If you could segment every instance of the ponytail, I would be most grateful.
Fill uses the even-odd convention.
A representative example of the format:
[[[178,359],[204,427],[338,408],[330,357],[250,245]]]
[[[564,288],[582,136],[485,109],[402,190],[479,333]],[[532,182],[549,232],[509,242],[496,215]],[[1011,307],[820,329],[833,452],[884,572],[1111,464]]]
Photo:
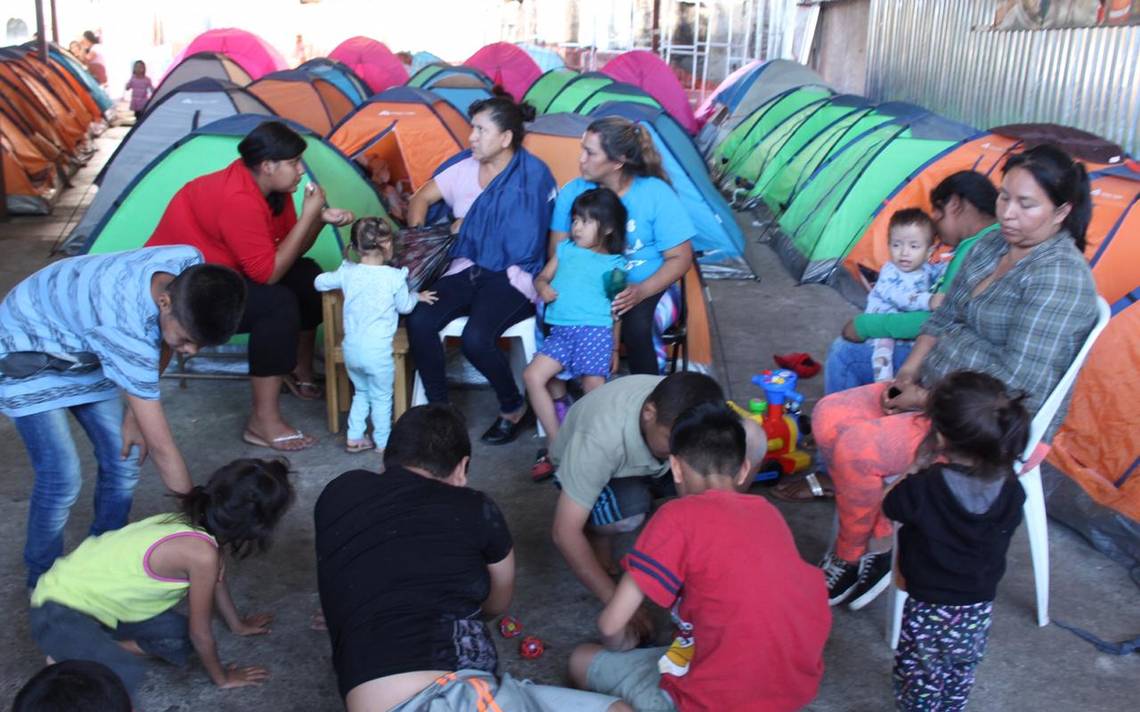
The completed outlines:
[[[179,496],[179,511],[189,525],[206,532],[215,538],[219,546],[227,549],[238,558],[268,549],[273,530],[294,499],[294,491],[288,479],[288,461],[282,458],[268,460],[250,459],[236,460],[218,469],[206,484],[193,487],[190,492]]]
[[[931,430],[941,436],[948,454],[963,456],[973,462],[972,473],[984,479],[998,479],[1012,474],[1028,443],[1031,418],[1024,404],[1026,394],[1010,394],[1001,380],[987,374],[971,371],[956,371],[946,376],[934,386],[927,401],[925,414],[931,423]]]
[[[604,153],[609,160],[622,163],[624,175],[630,178],[637,177],[653,177],[671,183],[664,169],[662,158],[656,147],[648,130],[636,123],[618,116],[611,116],[593,121],[587,128],[587,132],[598,136]]]
[[[1073,240],[1076,247],[1083,253],[1086,246],[1086,232],[1092,216],[1092,204],[1088,174],[1083,164],[1075,161],[1061,149],[1049,144],[1043,144],[1012,156],[1008,159],[1003,170],[1003,175],[1015,168],[1026,170],[1046,193],[1056,208],[1068,204],[1071,209],[1062,224]]]

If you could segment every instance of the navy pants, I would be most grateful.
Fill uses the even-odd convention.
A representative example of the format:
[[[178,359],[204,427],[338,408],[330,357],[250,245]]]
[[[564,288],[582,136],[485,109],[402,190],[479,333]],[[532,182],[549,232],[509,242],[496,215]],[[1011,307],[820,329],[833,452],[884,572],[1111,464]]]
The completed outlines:
[[[498,398],[501,412],[508,413],[516,411],[526,403],[515,383],[507,356],[498,346],[498,339],[509,327],[535,314],[534,306],[526,297],[511,285],[505,272],[493,272],[474,266],[461,272],[438,279],[429,289],[436,292],[438,299],[434,304],[419,303],[406,321],[410,350],[422,380],[428,401],[432,403],[448,403],[444,348],[438,334],[449,322],[461,316],[468,316],[468,321],[461,336],[462,353],[489,381]]]
[[[969,694],[975,680],[975,671],[984,654],[992,618],[992,601],[968,605],[945,605],[928,603],[909,598],[905,602],[900,638],[893,670],[894,691],[898,709],[908,712],[954,712],[965,709]]]

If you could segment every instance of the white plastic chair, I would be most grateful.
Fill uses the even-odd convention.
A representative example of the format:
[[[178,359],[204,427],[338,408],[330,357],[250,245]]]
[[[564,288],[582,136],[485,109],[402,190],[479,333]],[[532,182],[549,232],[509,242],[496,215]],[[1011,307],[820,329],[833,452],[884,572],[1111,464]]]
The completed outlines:
[[[1023,512],[1029,543],[1035,582],[1038,626],[1045,627],[1049,622],[1049,559],[1046,511],[1039,463],[1028,471],[1022,471],[1018,478],[1026,493]],[[1107,325],[1111,314],[1109,306],[1103,298],[1097,297],[1097,320],[1076,357],[1058,384],[1045,401],[1031,423],[1028,443],[1021,460],[1027,462],[1040,442],[1074,382],[1081,367],[1097,338]],[[903,609],[907,593],[895,586],[894,569],[892,565],[891,583],[888,589],[887,623],[887,637],[892,649],[897,648],[900,634]],[[896,542],[893,548],[896,565],[898,548],[896,531]]]
[[[509,327],[501,336],[511,340],[510,356],[511,370],[520,393],[526,394],[523,372],[536,353],[536,321],[534,317],[530,317]],[[463,315],[451,321],[438,334],[442,343],[447,337],[460,338],[469,318]],[[427,404],[427,399],[421,376],[417,368],[414,382],[412,406]],[[537,433],[539,437],[546,436],[541,423],[537,423]]]

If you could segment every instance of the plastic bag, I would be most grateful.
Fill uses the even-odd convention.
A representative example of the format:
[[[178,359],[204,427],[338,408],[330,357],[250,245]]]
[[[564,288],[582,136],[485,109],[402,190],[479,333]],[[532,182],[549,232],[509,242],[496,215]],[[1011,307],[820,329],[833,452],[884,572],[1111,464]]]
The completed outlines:
[[[418,291],[429,286],[443,274],[451,260],[450,252],[458,236],[451,233],[448,225],[436,225],[416,228],[408,228],[398,231],[395,237],[392,265],[396,267],[403,267],[409,270],[408,284],[411,291]]]

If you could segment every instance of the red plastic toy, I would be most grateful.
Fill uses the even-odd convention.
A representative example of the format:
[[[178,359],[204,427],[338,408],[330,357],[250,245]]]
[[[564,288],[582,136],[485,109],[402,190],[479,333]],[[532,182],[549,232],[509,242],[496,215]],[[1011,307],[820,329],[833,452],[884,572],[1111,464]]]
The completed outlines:
[[[513,617],[509,616],[504,616],[499,623],[499,633],[505,638],[513,638],[521,635],[523,627],[521,623]]]
[[[520,643],[519,650],[520,656],[526,659],[537,659],[544,653],[545,647],[543,642],[538,638],[534,636],[526,636]]]

